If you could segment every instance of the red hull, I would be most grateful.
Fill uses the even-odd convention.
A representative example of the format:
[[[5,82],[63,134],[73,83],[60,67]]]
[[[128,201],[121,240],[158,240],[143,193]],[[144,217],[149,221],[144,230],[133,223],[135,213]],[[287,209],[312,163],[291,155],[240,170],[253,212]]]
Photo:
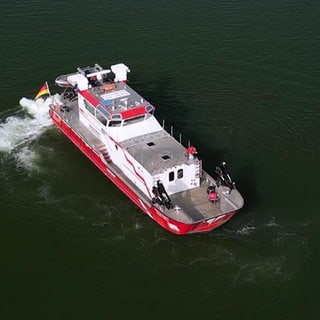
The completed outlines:
[[[193,224],[186,224],[171,219],[162,214],[159,210],[150,203],[148,207],[128,185],[113,173],[101,159],[99,155],[55,112],[51,108],[49,112],[51,118],[58,129],[68,137],[76,146],[79,149],[88,157],[90,161],[94,163],[100,170],[106,176],[133,202],[144,212],[154,220],[161,226],[172,233],[180,235],[210,231],[220,226],[232,218],[236,211],[230,212],[213,219],[211,219]]]

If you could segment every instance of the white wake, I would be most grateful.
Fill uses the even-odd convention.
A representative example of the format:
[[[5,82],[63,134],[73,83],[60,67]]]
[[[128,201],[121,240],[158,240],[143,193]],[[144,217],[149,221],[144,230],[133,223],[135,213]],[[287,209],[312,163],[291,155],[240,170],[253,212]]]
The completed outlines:
[[[41,98],[35,101],[30,99],[24,98],[20,99],[20,106],[27,112],[25,113],[20,112],[2,119],[0,113],[0,152],[10,153],[15,149],[24,146],[28,142],[32,141],[43,133],[52,123],[48,113],[49,109],[49,105],[51,102],[51,98],[49,97],[45,99]]]

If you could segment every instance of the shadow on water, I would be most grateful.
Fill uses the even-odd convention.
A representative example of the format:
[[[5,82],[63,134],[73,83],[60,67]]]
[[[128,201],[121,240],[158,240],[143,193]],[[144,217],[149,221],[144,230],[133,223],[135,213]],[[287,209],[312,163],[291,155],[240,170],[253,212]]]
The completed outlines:
[[[234,178],[237,184],[237,186],[241,192],[245,200],[245,205],[248,211],[258,205],[260,201],[258,192],[257,191],[256,170],[255,165],[251,163],[252,164],[247,164],[238,169],[235,175],[234,174]]]

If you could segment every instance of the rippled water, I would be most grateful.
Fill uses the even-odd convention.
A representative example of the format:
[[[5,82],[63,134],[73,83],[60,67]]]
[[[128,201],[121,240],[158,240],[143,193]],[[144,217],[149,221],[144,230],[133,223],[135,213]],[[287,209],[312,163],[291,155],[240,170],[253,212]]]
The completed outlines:
[[[320,288],[317,272],[319,268],[319,220],[316,197],[318,187],[320,146],[319,111],[319,18],[320,5],[315,1],[300,2],[292,0],[272,1],[127,1],[116,2],[96,1],[90,5],[82,0],[70,1],[9,1],[0,12],[2,79],[0,83],[0,205],[1,262],[0,313],[2,319],[18,319],[32,316],[43,319],[104,318],[127,319],[136,315],[142,318],[229,319],[240,317],[254,319],[317,319],[317,293]],[[125,62],[132,70],[130,77],[131,85],[157,107],[158,119],[165,118],[168,129],[172,125],[177,136],[181,131],[184,143],[191,141],[196,146],[207,170],[212,173],[216,163],[223,159],[229,162],[238,186],[247,201],[244,209],[227,224],[211,233],[181,237],[174,236],[159,227],[132,204],[77,150],[52,126],[47,113],[49,100],[32,100],[41,84],[47,79],[54,93],[53,79],[58,75],[95,62],[105,66],[119,62]]]

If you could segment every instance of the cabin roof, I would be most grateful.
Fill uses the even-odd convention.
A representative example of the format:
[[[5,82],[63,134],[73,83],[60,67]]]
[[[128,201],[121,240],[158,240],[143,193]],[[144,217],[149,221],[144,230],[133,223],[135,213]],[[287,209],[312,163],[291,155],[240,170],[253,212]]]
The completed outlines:
[[[152,174],[156,174],[166,170],[183,164],[188,162],[188,159],[185,154],[185,148],[164,130],[159,131],[135,137],[122,142],[122,146],[149,172]]]
[[[154,107],[150,103],[145,100],[135,91],[131,87],[127,86],[125,82],[115,82],[113,83],[108,83],[104,85],[100,85],[78,92],[95,108],[101,106],[110,114],[110,118],[112,118],[112,115],[120,115],[119,119],[127,119],[143,115],[154,110]]]

